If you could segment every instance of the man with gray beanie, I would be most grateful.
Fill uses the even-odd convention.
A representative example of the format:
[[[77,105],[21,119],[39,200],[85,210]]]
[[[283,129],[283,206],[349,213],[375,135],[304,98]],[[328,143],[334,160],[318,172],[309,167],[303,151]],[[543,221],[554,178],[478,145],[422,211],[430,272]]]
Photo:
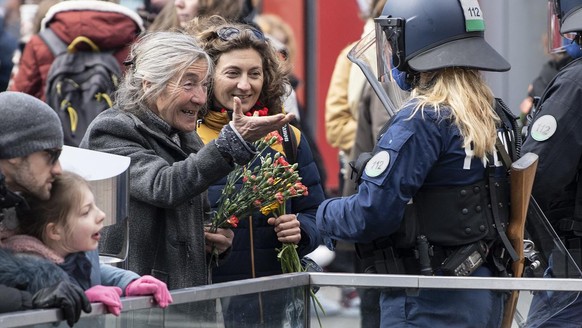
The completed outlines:
[[[50,190],[55,176],[61,174],[62,170],[58,159],[63,143],[63,134],[60,120],[54,110],[43,102],[32,96],[18,92],[1,92],[0,97],[0,114],[2,118],[0,122],[0,169],[5,176],[8,189],[15,192],[24,192],[35,196],[45,201],[50,198]]]
[[[45,200],[50,199],[50,191],[55,177],[63,172],[58,159],[63,145],[63,134],[60,120],[52,108],[38,99],[23,92],[0,92],[0,157],[0,233],[5,234],[17,228],[16,208],[27,205],[20,195],[24,193]],[[4,312],[36,308],[62,308],[65,321],[71,326],[79,320],[81,311],[90,312],[91,306],[82,289],[68,280],[59,280],[57,274],[49,275],[45,272],[57,272],[48,268],[56,265],[50,261],[19,258],[6,250],[0,248],[0,290],[3,296],[0,300],[0,312]],[[30,285],[23,287],[29,290],[23,290],[13,272],[21,275],[27,271],[38,279],[43,278],[49,287],[30,291]]]

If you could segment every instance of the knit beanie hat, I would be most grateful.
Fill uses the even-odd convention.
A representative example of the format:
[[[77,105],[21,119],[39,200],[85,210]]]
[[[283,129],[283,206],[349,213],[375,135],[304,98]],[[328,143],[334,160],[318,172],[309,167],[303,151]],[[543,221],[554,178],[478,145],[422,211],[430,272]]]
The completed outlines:
[[[24,157],[32,153],[47,149],[62,148],[64,140],[60,119],[54,110],[45,103],[38,99],[25,93],[6,91],[0,93],[0,159],[7,159],[20,157]]]

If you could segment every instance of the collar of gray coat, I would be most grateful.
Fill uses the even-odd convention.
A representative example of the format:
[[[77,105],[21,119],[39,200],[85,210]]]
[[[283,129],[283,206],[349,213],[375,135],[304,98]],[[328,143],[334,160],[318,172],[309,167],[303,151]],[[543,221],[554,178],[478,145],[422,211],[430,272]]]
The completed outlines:
[[[173,128],[167,123],[149,109],[142,106],[139,111],[135,112],[127,113],[131,117],[137,122],[140,122],[146,130],[153,134],[166,135],[169,142],[187,153],[192,152],[198,152],[205,145],[196,131],[190,132],[181,132]]]
[[[170,136],[174,133],[177,133],[170,125],[152,111],[148,109],[143,111],[145,112],[147,118],[151,120],[162,132],[169,136]]]

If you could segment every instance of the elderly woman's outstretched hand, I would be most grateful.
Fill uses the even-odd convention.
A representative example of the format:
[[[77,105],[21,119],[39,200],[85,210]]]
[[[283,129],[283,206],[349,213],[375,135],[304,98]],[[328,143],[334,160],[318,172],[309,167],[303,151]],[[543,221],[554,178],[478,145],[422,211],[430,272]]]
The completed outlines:
[[[245,116],[242,110],[241,100],[237,97],[233,97],[233,113],[232,126],[242,137],[246,142],[254,142],[267,134],[280,128],[291,121],[295,117],[292,113],[258,117],[259,116]]]

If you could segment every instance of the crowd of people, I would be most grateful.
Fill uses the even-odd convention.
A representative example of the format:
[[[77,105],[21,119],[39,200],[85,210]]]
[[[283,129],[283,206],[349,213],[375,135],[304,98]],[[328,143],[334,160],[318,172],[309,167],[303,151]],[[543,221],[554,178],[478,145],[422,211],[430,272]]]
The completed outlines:
[[[343,60],[353,43],[340,54],[328,100],[328,138],[349,155],[343,197],[326,198],[317,151],[298,121],[289,45],[280,30],[262,31],[271,18],[258,23],[253,1],[234,1],[230,7],[220,0],[178,0],[167,3],[151,2],[138,15],[115,3],[87,0],[52,4],[39,23],[68,42],[87,32],[101,49],[112,49],[123,72],[111,106],[92,119],[78,147],[130,157],[128,200],[129,252],[122,268],[99,262],[99,249],[119,248],[126,239],[123,225],[104,226],[105,213],[98,208],[90,183],[75,172],[63,171],[59,158],[65,141],[61,119],[46,102],[46,78],[54,59],[44,38],[32,34],[24,49],[8,91],[0,92],[0,292],[0,312],[60,307],[63,321],[73,327],[94,302],[103,303],[110,314],[120,316],[123,296],[149,296],[163,310],[158,318],[134,318],[138,326],[173,326],[186,319],[194,327],[216,322],[216,302],[172,305],[172,290],[282,274],[278,250],[287,243],[303,258],[322,245],[333,251],[338,245],[350,245],[359,265],[348,269],[368,273],[447,276],[510,277],[517,252],[505,235],[510,216],[509,165],[527,151],[537,154],[540,161],[532,193],[570,253],[580,255],[582,216],[578,199],[582,146],[576,107],[582,102],[578,75],[582,26],[582,0],[550,0],[550,14],[567,41],[560,40],[569,62],[559,68],[532,108],[523,147],[515,116],[493,93],[480,71],[505,72],[512,66],[484,39],[486,23],[481,15],[467,20],[466,12],[481,12],[478,1],[382,0],[368,2],[363,41],[376,43],[363,56],[378,63],[373,70],[384,82],[380,89],[396,108],[392,116],[354,65]],[[411,290],[391,287],[366,294],[362,289],[362,327],[448,326],[453,327],[500,327],[507,308],[507,293],[494,290]],[[208,225],[221,202],[230,174],[244,166],[252,170],[263,163],[254,162],[257,140],[278,134],[265,153],[282,157],[309,192],[254,209],[227,226],[211,229]],[[297,295],[286,289],[259,294],[240,295],[220,300],[224,327],[298,326]],[[536,292],[530,310],[531,324],[576,325],[582,302],[566,293]],[[582,272],[570,272],[562,253],[549,252],[544,277],[579,277]],[[539,314],[551,303],[564,302],[564,308],[541,319]],[[235,182],[240,189],[254,175]],[[283,177],[265,176],[271,185]],[[264,208],[273,206],[282,211],[276,215]]]
[[[97,249],[100,231],[103,226],[104,214],[95,204],[93,195],[84,180],[69,173],[63,174],[59,159],[64,139],[60,121],[53,109],[39,99],[24,93],[7,91],[0,94],[4,116],[0,127],[3,132],[0,138],[0,167],[2,175],[2,219],[0,228],[3,264],[1,284],[8,288],[21,289],[19,298],[3,299],[3,308],[13,305],[17,309],[54,307],[62,308],[64,318],[71,327],[78,320],[82,311],[91,312],[90,301],[103,302],[113,314],[119,315],[121,306],[120,295],[154,295],[160,306],[167,307],[172,300],[165,283],[147,275],[141,277],[133,272],[112,266],[100,264]]]

